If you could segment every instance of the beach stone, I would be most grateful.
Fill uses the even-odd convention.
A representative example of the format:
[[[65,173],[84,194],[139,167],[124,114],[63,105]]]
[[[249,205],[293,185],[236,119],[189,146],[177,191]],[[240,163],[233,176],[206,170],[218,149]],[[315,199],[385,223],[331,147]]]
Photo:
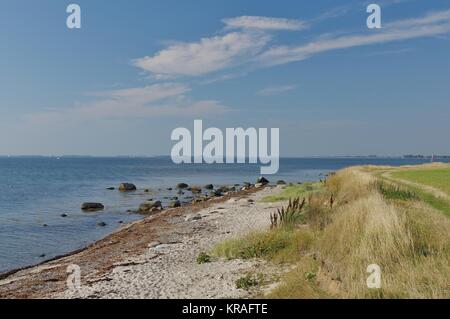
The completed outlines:
[[[235,189],[237,188],[233,186],[229,186],[226,185],[222,186],[217,190],[220,191],[222,193],[227,193],[233,191],[237,190]]]
[[[177,188],[180,189],[186,189],[190,186],[188,184],[184,183],[179,183],[178,185],[177,183]]]
[[[90,212],[99,211],[104,209],[104,205],[100,203],[88,202],[82,204],[81,209],[84,211]]]
[[[161,245],[162,244],[158,241],[153,241],[155,242],[151,242],[146,246],[149,248],[154,248]]]
[[[170,202],[168,206],[168,207],[173,208],[179,207],[181,206],[181,202],[179,200],[175,200],[171,202]]]
[[[190,214],[185,217],[185,221],[188,222],[202,219],[202,216],[199,214]]]
[[[279,180],[278,182],[277,180],[277,185],[286,185],[286,182],[283,180]]]
[[[264,185],[269,184],[269,180],[268,180],[264,177],[260,177],[259,179],[258,177],[257,183],[262,184]]]
[[[216,197],[220,197],[224,195],[223,194],[220,190],[214,190],[212,193],[212,195]]]
[[[121,183],[119,187],[119,191],[123,192],[127,192],[134,191],[137,189],[135,185],[130,183]]]
[[[256,183],[255,186],[255,188],[260,188],[264,186],[264,184],[260,183]]]
[[[208,190],[213,190],[214,189],[214,185],[210,184],[208,184],[203,187]]]
[[[162,203],[159,201],[146,201],[139,206],[139,212],[142,213],[146,213],[158,211],[162,208]]]

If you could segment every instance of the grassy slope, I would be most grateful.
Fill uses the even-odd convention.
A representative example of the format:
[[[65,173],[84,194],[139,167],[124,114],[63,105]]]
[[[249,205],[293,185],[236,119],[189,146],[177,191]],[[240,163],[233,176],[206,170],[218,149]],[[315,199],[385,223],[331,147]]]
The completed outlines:
[[[380,187],[380,178],[376,176],[383,172],[394,168],[347,168],[329,178],[325,184],[312,190],[306,190],[304,185],[288,187],[280,197],[268,199],[275,200],[298,194],[308,198],[308,204],[302,213],[304,217],[301,224],[246,235],[242,238],[226,241],[217,246],[214,253],[229,258],[264,258],[273,262],[292,265],[293,270],[284,275],[280,285],[268,294],[269,298],[322,298],[326,297],[347,298],[450,298],[450,287],[448,279],[450,275],[450,219],[445,216],[424,201],[422,196],[411,196],[405,190],[393,187]],[[369,264],[378,264],[382,270],[382,289],[368,289],[366,285],[367,274],[366,269]],[[330,208],[329,199],[332,194],[335,202],[333,208]],[[430,183],[442,185],[442,181],[434,182],[432,176]],[[439,174],[437,180],[442,180]],[[426,174],[429,182],[430,175]]]

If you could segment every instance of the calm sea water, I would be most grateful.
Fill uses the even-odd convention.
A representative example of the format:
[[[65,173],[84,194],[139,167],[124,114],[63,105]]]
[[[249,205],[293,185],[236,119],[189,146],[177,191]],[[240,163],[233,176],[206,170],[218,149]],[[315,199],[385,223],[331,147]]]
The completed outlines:
[[[259,175],[259,165],[238,164],[228,165],[174,165],[168,157],[148,158],[45,158],[5,157],[0,159],[0,272],[23,266],[37,263],[49,258],[80,248],[106,235],[119,227],[119,221],[129,222],[143,217],[137,214],[127,213],[129,209],[136,209],[140,203],[149,198],[159,199],[167,203],[166,197],[176,196],[176,191],[166,190],[181,182],[200,185],[212,183],[217,185],[241,183],[247,181],[254,182]],[[298,159],[281,159],[279,175],[268,177],[273,181],[280,179],[291,182],[318,180],[322,174],[348,166],[365,164],[384,165],[402,165],[423,163],[427,160],[412,159],[352,158],[300,158]],[[84,213],[79,209],[82,202],[98,201],[105,205],[105,211],[97,213]],[[124,194],[117,191],[106,190],[107,187],[116,187],[122,182],[132,182],[140,189],[136,192]],[[142,191],[148,187],[153,191],[147,194]],[[105,222],[107,227],[98,226],[98,222]],[[65,218],[61,217],[63,213],[69,216]]]

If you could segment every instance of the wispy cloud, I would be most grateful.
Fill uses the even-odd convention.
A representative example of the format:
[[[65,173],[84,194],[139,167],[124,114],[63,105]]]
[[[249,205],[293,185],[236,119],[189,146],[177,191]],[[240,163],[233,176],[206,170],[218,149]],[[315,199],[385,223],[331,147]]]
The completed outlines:
[[[368,30],[363,33],[341,35],[338,30],[331,34],[318,35],[315,40],[308,43],[297,45],[282,45],[274,46],[272,40],[277,36],[270,31],[277,30],[299,30],[305,28],[307,24],[303,21],[290,19],[250,16],[245,16],[223,19],[227,29],[241,29],[223,35],[203,38],[197,42],[183,43],[172,43],[166,48],[151,56],[147,56],[133,61],[136,66],[148,72],[156,78],[161,79],[173,78],[183,76],[202,76],[225,71],[229,73],[232,68],[246,66],[250,69],[254,69],[305,60],[317,54],[329,51],[405,40],[423,37],[433,37],[445,35],[450,32],[450,10],[433,12],[421,17],[390,22],[385,24],[381,30]],[[348,7],[341,7],[332,12],[326,12],[325,16],[344,14]],[[222,75],[215,75],[215,79],[220,79]]]
[[[95,95],[101,98],[89,103],[76,105],[70,108],[59,110],[49,110],[45,112],[29,114],[25,117],[27,121],[42,124],[59,122],[69,120],[92,120],[122,118],[147,118],[165,116],[178,116],[185,117],[204,116],[222,114],[229,110],[217,101],[213,100],[208,100],[192,101],[183,94],[190,91],[190,88],[185,85],[177,83],[165,83],[163,84],[156,84],[144,87],[132,88],[96,93]]]
[[[392,55],[396,55],[406,53],[413,51],[413,49],[411,48],[402,48],[398,49],[386,50],[379,51],[375,51],[368,54],[366,55],[369,56],[381,56]]]
[[[270,42],[270,36],[261,33],[233,32],[224,35],[201,39],[199,42],[174,44],[152,56],[149,56],[135,60],[134,64],[142,69],[159,76],[197,76],[206,74],[234,66],[243,63],[249,59],[256,56]]]
[[[223,19],[222,22],[226,25],[226,29],[246,29],[269,30],[285,30],[296,31],[304,29],[308,27],[306,22],[294,19],[278,18],[271,17],[253,16],[242,16],[238,17]]]
[[[329,51],[377,44],[411,39],[423,37],[428,37],[445,34],[450,31],[450,11],[432,13],[420,18],[397,21],[386,25],[383,29],[368,33],[335,37],[330,37],[316,40],[306,44],[298,46],[283,46],[273,47],[261,54],[258,58],[259,63],[266,66],[270,66],[304,60],[317,54]]]
[[[297,85],[284,85],[280,86],[273,86],[267,87],[258,91],[256,94],[260,96],[272,96],[277,95],[291,91],[296,89],[297,87]]]

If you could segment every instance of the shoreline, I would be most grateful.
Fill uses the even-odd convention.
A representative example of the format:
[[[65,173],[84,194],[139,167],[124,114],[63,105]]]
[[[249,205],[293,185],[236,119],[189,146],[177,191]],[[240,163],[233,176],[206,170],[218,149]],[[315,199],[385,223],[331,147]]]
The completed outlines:
[[[178,207],[185,207],[193,204],[197,204],[202,201],[208,201],[221,198],[226,195],[237,194],[243,191],[240,189],[245,186],[245,181],[243,184],[223,185],[216,185],[215,191],[224,188],[228,190],[223,192],[219,197],[212,194],[207,195],[206,192],[194,192],[189,189],[193,188],[197,188],[197,185],[192,185],[187,189],[178,189],[182,195],[174,193],[170,196],[162,190],[177,190],[177,187],[173,186],[169,188],[161,187],[154,188],[150,193],[151,188],[138,188],[132,191],[123,191],[120,193],[135,195],[142,197],[139,203],[150,202],[162,202],[166,204],[165,208],[160,207],[158,211],[139,212],[139,208],[127,209],[127,213],[139,216],[137,219],[124,222],[120,220],[120,225],[109,232],[86,243],[61,252],[41,261],[19,264],[9,269],[0,270],[0,281],[20,271],[26,270],[56,260],[75,254],[79,253],[89,248],[106,237],[111,235],[134,223]],[[82,209],[81,211],[86,215],[93,213],[103,214],[107,215],[108,211],[104,210],[88,211]],[[173,207],[169,207],[170,203],[175,201],[179,202],[181,206]],[[149,197],[150,194],[156,194],[157,197],[145,200],[144,197]],[[121,192],[116,187],[106,188],[106,190],[117,191]],[[247,189],[253,188],[255,184],[251,184]],[[204,191],[208,191],[208,189],[200,188]],[[140,205],[138,203],[135,207]]]
[[[68,274],[66,272],[67,266],[78,263],[83,270],[82,281],[92,282],[121,264],[127,264],[126,260],[140,255],[146,250],[149,243],[157,241],[167,244],[175,242],[172,238],[177,230],[171,221],[189,214],[194,214],[209,207],[219,204],[223,204],[230,199],[239,199],[263,191],[266,187],[257,188],[253,187],[248,190],[238,191],[202,202],[187,204],[177,208],[169,208],[158,213],[124,225],[105,237],[89,245],[66,254],[55,257],[37,264],[11,270],[0,274],[0,298],[46,298],[64,290]]]

